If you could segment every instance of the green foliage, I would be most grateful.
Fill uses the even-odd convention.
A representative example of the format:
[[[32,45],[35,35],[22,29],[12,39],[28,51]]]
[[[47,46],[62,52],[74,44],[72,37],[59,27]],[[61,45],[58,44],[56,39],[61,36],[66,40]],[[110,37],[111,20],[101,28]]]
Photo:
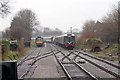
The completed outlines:
[[[4,53],[6,53],[11,49],[9,48],[10,44],[9,41],[3,40],[2,42],[2,46]]]
[[[110,47],[106,49],[104,49],[100,52],[92,52],[92,54],[98,57],[112,61],[117,62],[118,62],[118,53],[117,55],[118,51],[118,44],[112,44],[114,45],[110,45]],[[91,53],[91,52],[90,51],[90,53]]]
[[[26,55],[31,49],[32,48],[25,48],[25,49],[22,54],[20,52],[16,51],[8,51],[5,55],[4,53],[4,57],[3,55],[5,61],[14,60],[18,60],[22,57]]]
[[[103,45],[103,41],[101,39],[95,38],[90,38],[92,39],[88,39],[83,43],[86,45],[90,47],[97,46],[102,46]]]
[[[16,51],[10,51],[4,55],[5,60],[18,60],[19,58],[18,52]]]
[[[97,38],[90,38],[92,39],[88,39],[85,41],[87,42],[85,43],[90,45],[94,43],[95,44],[103,44],[102,40]]]

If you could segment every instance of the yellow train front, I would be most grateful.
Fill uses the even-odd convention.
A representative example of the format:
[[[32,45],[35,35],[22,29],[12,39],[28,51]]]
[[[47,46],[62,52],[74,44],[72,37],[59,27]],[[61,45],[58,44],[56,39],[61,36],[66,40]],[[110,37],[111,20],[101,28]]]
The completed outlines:
[[[44,38],[40,36],[36,38],[35,43],[37,47],[41,47],[44,46]]]

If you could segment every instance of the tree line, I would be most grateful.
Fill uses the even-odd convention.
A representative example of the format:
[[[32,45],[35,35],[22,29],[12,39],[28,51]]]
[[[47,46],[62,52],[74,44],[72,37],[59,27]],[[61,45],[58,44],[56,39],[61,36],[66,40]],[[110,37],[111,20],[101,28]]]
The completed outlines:
[[[32,34],[33,29],[34,31],[34,27],[39,25],[39,21],[38,21],[36,16],[35,13],[28,9],[23,9],[19,11],[16,15],[17,16],[14,16],[13,20],[12,20],[10,28],[6,29],[6,30],[3,35],[4,38],[16,39],[19,40],[23,38],[24,38],[25,41],[30,41]]]
[[[24,38],[25,41],[29,41],[30,40],[32,35],[32,32],[35,28],[34,27],[39,25],[39,22],[36,15],[32,10],[28,9],[23,9],[19,11],[18,11],[16,15],[14,16],[12,21],[11,22],[10,27],[6,29],[3,33],[3,38],[8,39],[8,38],[11,39],[17,39],[18,41],[23,38]],[[0,17],[4,18],[5,17],[10,13],[11,13],[11,8],[10,4],[9,6],[10,2],[9,0],[0,0]]]
[[[109,12],[106,16],[105,15],[101,21],[97,21],[97,22],[93,20],[89,20],[85,22],[83,28],[82,32],[80,32],[80,36],[81,35],[79,39],[79,42],[81,42],[89,38],[99,38],[103,41],[107,43],[117,43],[118,41],[119,35],[117,34],[120,34],[120,31],[117,30],[119,30],[118,26],[119,22],[119,14],[120,16],[119,7],[118,9],[115,5],[111,10],[111,12]],[[25,40],[30,40],[32,33],[33,30],[37,30],[36,31],[38,30],[34,28],[35,26],[39,25],[39,21],[37,21],[37,17],[36,17],[35,13],[30,10],[26,9],[24,9],[20,11],[15,15],[17,16],[14,16],[13,20],[12,20],[10,28],[8,29],[3,33],[5,38],[9,36],[10,38],[14,38],[20,40],[21,38],[25,38]],[[9,0],[2,0],[0,3],[1,3],[0,10],[0,15],[4,15],[10,13],[10,8],[8,4],[9,2]],[[49,32],[45,32],[44,30],[44,34],[49,34]],[[56,33],[55,30],[54,32]],[[47,28],[46,29],[47,31]]]
[[[84,23],[83,29],[80,34],[81,35],[78,41],[81,42],[83,42],[87,39],[94,38],[98,38],[105,42],[105,43],[109,43],[113,44],[114,43],[118,43],[119,35],[117,34],[120,34],[120,31],[118,31],[119,27],[118,29],[118,22],[119,18],[118,20],[118,15],[120,15],[118,8],[115,6],[113,6],[113,7],[109,13],[105,16],[103,17],[101,21],[94,22],[96,21],[92,20],[89,20]]]

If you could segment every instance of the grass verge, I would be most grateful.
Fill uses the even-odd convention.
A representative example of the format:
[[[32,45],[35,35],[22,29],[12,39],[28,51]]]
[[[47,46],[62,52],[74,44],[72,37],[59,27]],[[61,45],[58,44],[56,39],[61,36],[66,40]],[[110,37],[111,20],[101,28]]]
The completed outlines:
[[[22,57],[26,55],[31,49],[32,48],[25,48],[23,52],[21,53],[20,53],[17,51],[9,51],[6,53],[4,53],[3,58],[4,56],[4,61],[14,60],[18,60]]]

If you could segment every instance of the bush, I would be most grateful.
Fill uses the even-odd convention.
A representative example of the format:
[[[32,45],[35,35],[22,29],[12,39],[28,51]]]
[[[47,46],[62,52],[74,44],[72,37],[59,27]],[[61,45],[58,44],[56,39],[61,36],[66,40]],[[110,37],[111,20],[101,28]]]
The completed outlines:
[[[3,40],[2,43],[2,54],[6,53],[11,49],[9,48],[10,44],[9,41]]]
[[[93,38],[92,39],[88,39],[85,41],[85,45],[88,45],[89,47],[98,46],[102,46],[103,45],[103,41],[101,39]]]

